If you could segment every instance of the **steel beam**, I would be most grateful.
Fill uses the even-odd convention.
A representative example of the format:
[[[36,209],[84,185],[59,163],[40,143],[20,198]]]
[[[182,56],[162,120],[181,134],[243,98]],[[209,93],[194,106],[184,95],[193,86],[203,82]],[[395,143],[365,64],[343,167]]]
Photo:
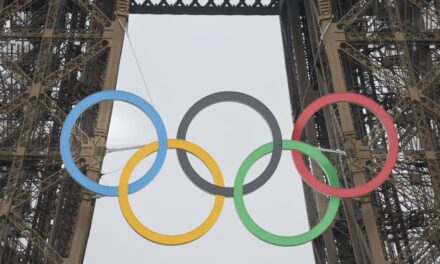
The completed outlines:
[[[92,221],[95,202],[93,196],[90,192],[84,191],[82,195],[82,199],[80,204],[78,218],[74,234],[71,251],[69,258],[65,259],[64,264],[71,264],[82,263],[83,261]],[[103,90],[115,89],[116,85],[124,38],[124,29],[127,23],[128,16],[118,15],[115,21],[112,22],[108,28],[106,26],[104,36],[108,41],[109,55]],[[105,153],[104,149],[106,144],[107,134],[109,128],[113,102],[105,102],[100,104],[99,113],[97,119],[97,125],[95,129],[94,147],[102,150],[99,155],[93,155],[85,158],[87,163],[93,163],[97,165],[89,167],[87,176],[95,181],[99,181],[101,174],[101,167]],[[129,14],[119,10],[120,14]]]
[[[78,101],[92,92],[103,89],[114,89],[123,39],[123,34],[118,20],[109,20],[113,13],[121,14],[128,1],[117,1],[110,8],[99,1],[92,2],[79,0],[71,3],[59,0],[52,0],[48,2],[18,0],[5,6],[1,11],[0,44],[2,48],[0,52],[0,89],[1,93],[0,118],[6,136],[2,140],[0,148],[0,160],[6,172],[0,172],[1,185],[0,221],[1,238],[0,249],[0,263],[7,263],[81,263],[84,255],[95,197],[90,203],[82,200],[81,188],[68,177],[59,155],[59,133],[67,114]],[[90,177],[98,181],[104,153],[95,151],[104,148],[108,126],[103,128],[103,123],[109,123],[111,110],[107,104],[99,113],[92,109],[83,114],[73,130],[71,140],[73,155],[80,169]],[[10,42],[28,45],[29,49],[8,45]],[[124,21],[124,16],[118,15]]]
[[[260,15],[258,16],[267,15],[278,15],[280,11],[279,8],[280,0],[270,0],[267,4],[260,0],[254,0],[250,1],[242,0],[238,1],[238,4],[233,4],[228,0],[224,0],[220,3],[214,0],[202,1],[197,0],[185,3],[183,0],[173,1],[162,1],[159,3],[154,3],[150,0],[144,0],[141,2],[130,0],[130,14],[161,14],[184,15]]]

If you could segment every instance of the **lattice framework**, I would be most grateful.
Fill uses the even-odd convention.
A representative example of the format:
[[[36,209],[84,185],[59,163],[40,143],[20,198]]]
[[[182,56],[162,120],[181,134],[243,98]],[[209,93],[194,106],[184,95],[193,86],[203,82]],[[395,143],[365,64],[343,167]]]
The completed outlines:
[[[440,51],[440,6],[437,0],[288,0],[157,1],[87,0],[6,0],[0,3],[0,145],[0,263],[81,263],[86,245],[95,198],[70,180],[62,166],[58,150],[60,128],[67,113],[77,101],[98,90],[114,88],[123,36],[119,22],[125,24],[129,9],[132,14],[251,15],[280,15],[293,113],[295,117],[312,100],[329,92],[349,90],[362,93],[376,100],[391,114],[398,128],[401,148],[398,163],[390,180],[373,194],[353,200],[346,199],[332,228],[313,243],[316,263],[440,263],[440,164]],[[343,149],[350,154],[346,157],[330,156],[347,186],[353,186],[369,180],[382,165],[386,155],[387,137],[377,119],[362,108],[341,104],[318,112],[305,131],[305,141],[321,147]],[[112,104],[104,104],[90,110],[81,118],[73,132],[72,144],[78,165],[93,179],[99,180]],[[327,206],[327,199],[304,186],[310,224],[316,224]],[[322,176],[312,163],[316,175]]]

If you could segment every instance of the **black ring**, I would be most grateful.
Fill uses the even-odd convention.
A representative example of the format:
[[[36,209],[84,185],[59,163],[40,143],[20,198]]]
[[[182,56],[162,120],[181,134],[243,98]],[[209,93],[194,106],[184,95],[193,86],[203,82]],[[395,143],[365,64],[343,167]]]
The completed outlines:
[[[272,112],[261,102],[252,96],[237,92],[226,91],[212,94],[196,102],[188,111],[183,118],[178,128],[177,139],[185,140],[188,129],[191,122],[200,111],[211,105],[222,102],[237,102],[243,104],[252,108],[260,114],[265,119],[271,130],[274,145],[272,155],[269,163],[265,170],[254,180],[244,186],[243,193],[246,194],[250,193],[258,189],[268,181],[274,173],[280,161],[282,152],[282,134],[278,123]],[[233,197],[233,187],[221,187],[211,183],[202,178],[194,169],[190,163],[186,152],[182,150],[177,150],[177,154],[180,165],[187,176],[194,184],[203,190],[214,195],[219,195],[227,197]]]

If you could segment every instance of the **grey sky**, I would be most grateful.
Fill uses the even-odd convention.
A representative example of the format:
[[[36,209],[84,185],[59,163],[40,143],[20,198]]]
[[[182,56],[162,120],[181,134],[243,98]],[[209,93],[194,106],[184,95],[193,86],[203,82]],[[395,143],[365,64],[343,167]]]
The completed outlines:
[[[278,17],[131,16],[129,30],[156,108],[163,118],[169,138],[175,138],[180,120],[191,105],[203,97],[212,93],[227,90],[244,92],[257,98],[271,109],[279,122],[285,139],[290,138],[292,124],[282,46]],[[189,244],[173,247],[157,245],[141,237],[126,223],[120,210],[117,198],[101,198],[97,202],[93,224],[85,260],[86,264],[146,263],[161,264],[184,263],[205,264],[244,263],[262,264],[313,263],[311,244],[295,247],[279,247],[268,244],[253,236],[243,225],[237,215],[232,200],[227,198],[221,215],[215,226],[203,237]],[[200,190],[188,180],[178,165],[175,150],[169,150],[164,167],[158,177],[147,188],[129,197],[134,211],[144,224],[156,231],[171,234],[186,232],[200,224],[211,210],[214,197]],[[189,128],[188,139],[208,151],[217,161],[223,173],[227,185],[232,186],[235,174],[245,157],[262,144],[272,141],[270,131],[263,119],[251,109],[234,103],[221,103],[206,109],[198,115]],[[291,235],[305,232],[308,228],[301,181],[293,165],[289,152],[284,152],[277,172],[267,184],[244,199],[248,209],[257,222],[269,231],[282,235]],[[114,108],[108,146],[123,146],[146,143],[156,140],[155,132],[147,118],[138,109],[123,103],[117,103]],[[129,91],[148,99],[147,93],[137,68],[128,43],[125,44],[117,89]],[[108,172],[122,168],[134,151],[126,151],[107,155],[103,171]],[[268,161],[267,157],[256,164],[247,177],[248,182],[261,172]],[[133,180],[140,176],[154,159],[153,155],[139,165],[133,176]],[[116,185],[120,174],[119,171],[103,176],[106,184]],[[191,159],[197,170],[210,180],[210,175],[201,163],[195,159]]]

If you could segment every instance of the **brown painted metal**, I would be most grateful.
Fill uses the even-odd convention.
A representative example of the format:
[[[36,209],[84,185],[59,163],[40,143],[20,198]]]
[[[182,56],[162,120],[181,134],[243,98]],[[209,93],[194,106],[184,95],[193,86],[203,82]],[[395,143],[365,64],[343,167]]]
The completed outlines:
[[[389,112],[396,124],[400,139],[399,159],[392,177],[376,191],[358,199],[345,199],[334,224],[324,235],[313,242],[316,263],[397,263],[428,264],[440,262],[440,64],[440,0],[301,0],[277,1],[240,0],[237,6],[226,0],[220,5],[208,1],[202,6],[197,0],[188,5],[163,1],[161,5],[151,5],[151,1],[135,2],[127,0],[49,0],[0,0],[0,263],[59,263],[74,264],[83,262],[93,215],[95,196],[73,182],[62,167],[58,149],[60,128],[65,117],[75,103],[95,91],[115,88],[124,37],[123,27],[127,21],[129,10],[140,13],[175,14],[280,15],[294,120],[307,104],[322,95],[337,91],[351,91],[363,93],[377,101]],[[346,150],[347,156],[328,154],[335,165],[345,186],[353,186],[368,181],[382,165],[387,154],[385,130],[371,114],[347,103],[324,108],[307,126],[304,135],[304,141],[326,148]],[[85,113],[72,133],[72,148],[78,164],[91,179],[99,180],[111,113],[112,103],[103,103]],[[326,198],[304,185],[310,225],[315,225],[325,211],[328,203]],[[313,172],[321,179],[325,178],[316,164],[311,164]]]
[[[376,100],[390,113],[399,131],[401,149],[395,171],[389,180],[372,194],[352,200],[345,199],[340,214],[331,231],[336,246],[329,247],[327,243],[314,242],[314,252],[318,263],[440,263],[439,239],[440,209],[439,193],[440,105],[438,54],[440,42],[440,31],[438,1],[412,0],[360,0],[356,1],[336,0],[317,0],[297,3],[295,8],[299,10],[303,25],[301,34],[296,33],[293,37],[302,39],[305,50],[309,50],[308,63],[308,81],[302,81],[298,70],[298,80],[290,85],[292,94],[301,98],[292,100],[295,117],[312,99],[330,92],[345,91],[360,92]],[[338,104],[319,113],[309,125],[312,131],[306,131],[304,140],[323,147],[344,149],[348,153],[348,157],[329,156],[337,165],[345,186],[354,186],[369,180],[380,168],[386,156],[386,136],[383,128],[372,115],[362,109],[344,104]],[[309,219],[311,225],[316,224],[316,213],[322,210],[308,200]],[[317,200],[320,195],[311,195],[306,187],[306,198]],[[303,56],[299,54],[292,58],[299,63]],[[334,261],[335,253],[338,260]]]
[[[1,189],[0,218],[0,263],[82,263],[92,219],[95,198],[72,181],[63,168],[58,149],[60,128],[68,112],[77,101],[95,91],[115,88],[124,36],[123,27],[127,21],[129,2],[119,0],[111,6],[108,1],[65,1],[61,0],[41,1],[15,0],[11,3],[2,1],[0,37],[0,87],[1,95],[0,117],[2,128],[0,138],[1,151],[0,158],[0,183]],[[84,114],[72,134],[73,153],[79,167],[91,178],[99,180],[111,113],[112,103],[103,103],[97,108],[91,109]]]

